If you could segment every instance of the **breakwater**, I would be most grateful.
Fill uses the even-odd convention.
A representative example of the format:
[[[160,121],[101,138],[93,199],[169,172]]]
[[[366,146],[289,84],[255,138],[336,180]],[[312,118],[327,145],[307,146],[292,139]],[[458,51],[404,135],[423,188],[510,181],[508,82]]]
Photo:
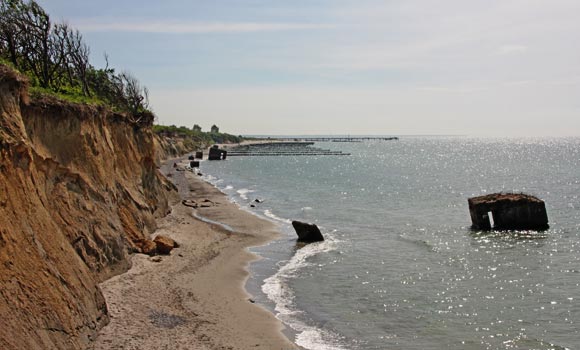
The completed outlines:
[[[236,146],[228,149],[227,154],[229,156],[327,156],[331,155],[338,156],[350,155],[351,154],[340,151],[312,147],[315,142],[289,141],[285,142],[276,142],[251,144]]]
[[[302,142],[352,142],[373,141],[390,141],[399,140],[399,137],[371,137],[373,136],[364,137],[358,136],[360,137],[343,136],[345,137],[301,137],[283,138],[279,138],[279,140],[288,140]]]

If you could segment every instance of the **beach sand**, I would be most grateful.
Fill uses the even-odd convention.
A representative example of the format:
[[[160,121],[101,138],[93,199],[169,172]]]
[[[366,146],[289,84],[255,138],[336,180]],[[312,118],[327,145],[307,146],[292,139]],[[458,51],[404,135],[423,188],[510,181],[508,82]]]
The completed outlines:
[[[101,330],[94,344],[95,349],[298,349],[282,333],[283,325],[269,311],[251,302],[244,285],[248,275],[247,266],[258,257],[247,251],[248,247],[262,245],[275,238],[278,233],[274,224],[242,210],[228,200],[225,195],[190,171],[176,171],[172,160],[162,167],[162,172],[170,177],[178,187],[180,198],[173,198],[172,213],[160,220],[157,233],[169,236],[181,244],[169,256],[151,257],[141,254],[135,254],[132,259],[133,266],[129,271],[104,282],[101,287],[106,299],[111,319],[110,323]],[[196,209],[181,204],[182,199],[193,200],[205,207]],[[228,225],[224,226],[202,221],[194,216],[195,211],[199,216]]]

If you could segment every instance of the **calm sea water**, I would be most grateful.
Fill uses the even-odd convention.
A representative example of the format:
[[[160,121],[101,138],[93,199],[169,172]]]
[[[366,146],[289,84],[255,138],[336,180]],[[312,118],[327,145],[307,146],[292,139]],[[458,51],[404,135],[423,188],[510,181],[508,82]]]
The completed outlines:
[[[287,325],[290,337],[306,349],[577,349],[580,344],[580,139],[491,139],[406,137],[398,141],[351,143],[319,143],[315,146],[351,152],[352,156],[230,158],[224,162],[203,162],[202,169],[209,179],[242,207],[278,222],[283,233],[282,239],[253,250],[265,258],[252,266],[253,277],[247,287],[260,302],[270,308]],[[551,228],[544,232],[480,232],[471,230],[466,198],[499,191],[513,191],[533,194],[545,200]],[[289,220],[300,220],[317,223],[328,240],[299,248]],[[265,201],[254,208],[248,207],[256,197]]]

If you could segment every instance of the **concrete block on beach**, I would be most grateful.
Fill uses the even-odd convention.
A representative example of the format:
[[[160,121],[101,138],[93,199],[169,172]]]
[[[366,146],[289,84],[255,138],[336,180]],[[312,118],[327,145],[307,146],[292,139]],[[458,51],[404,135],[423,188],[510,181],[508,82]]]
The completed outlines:
[[[310,243],[315,242],[324,241],[324,238],[318,227],[314,224],[311,224],[298,221],[292,221],[292,225],[294,228],[298,236],[298,241],[301,242]]]
[[[536,197],[526,194],[506,193],[496,193],[488,195],[470,198],[468,200],[470,213],[472,221],[472,226],[474,229],[491,230],[492,228],[500,230],[544,230],[549,228],[547,214],[544,202]]]

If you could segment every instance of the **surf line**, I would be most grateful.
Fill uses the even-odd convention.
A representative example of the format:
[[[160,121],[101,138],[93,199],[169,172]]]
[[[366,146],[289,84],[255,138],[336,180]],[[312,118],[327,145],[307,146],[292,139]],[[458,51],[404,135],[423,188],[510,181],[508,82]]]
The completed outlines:
[[[207,223],[219,226],[220,227],[229,232],[234,233],[236,232],[232,227],[226,224],[216,221],[210,219],[202,216],[197,213],[196,211],[192,211],[193,213],[194,218],[195,218],[204,222]]]

